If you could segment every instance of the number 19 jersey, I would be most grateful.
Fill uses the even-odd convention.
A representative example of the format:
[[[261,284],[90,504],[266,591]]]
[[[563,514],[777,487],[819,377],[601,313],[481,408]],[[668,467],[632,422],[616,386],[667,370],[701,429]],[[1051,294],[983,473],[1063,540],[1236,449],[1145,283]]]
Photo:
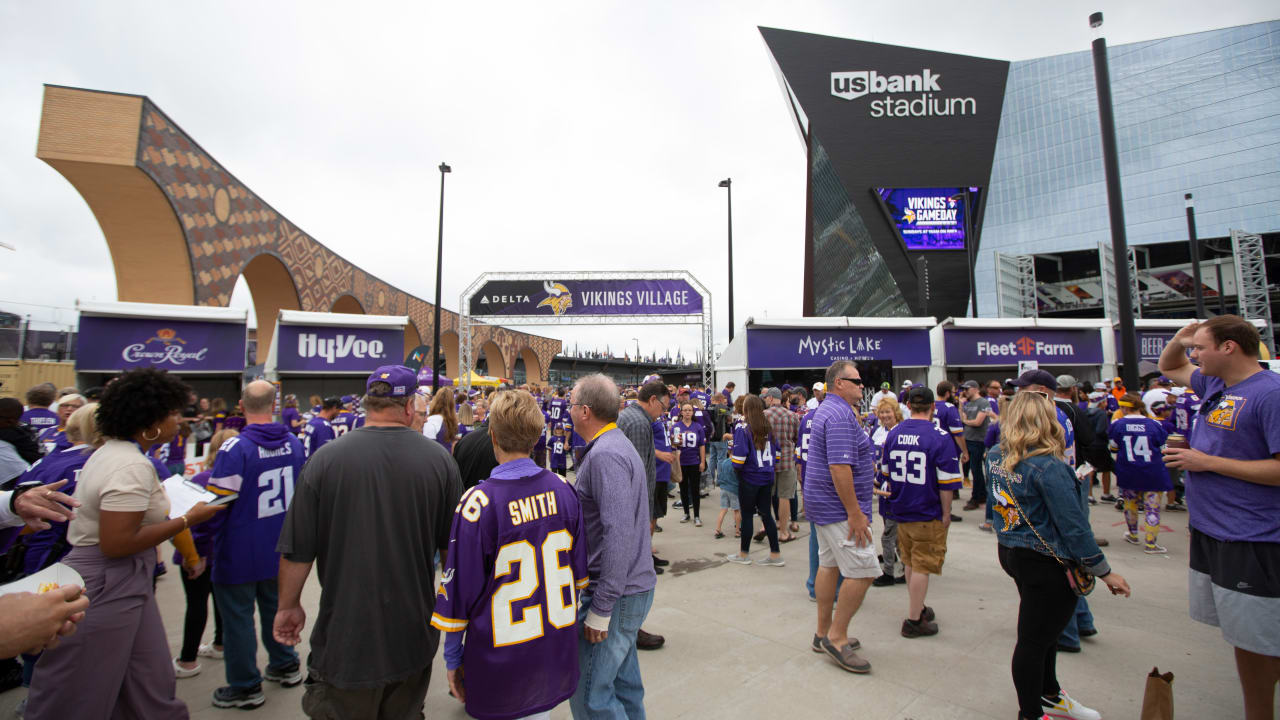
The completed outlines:
[[[490,477],[463,495],[454,516],[448,550],[430,625],[446,632],[465,632],[463,662],[467,712],[474,717],[495,719],[518,718],[548,710],[570,697],[578,685],[577,593],[588,585],[586,540],[579,501],[572,487],[558,475],[536,467],[531,460],[523,459],[500,465]]]

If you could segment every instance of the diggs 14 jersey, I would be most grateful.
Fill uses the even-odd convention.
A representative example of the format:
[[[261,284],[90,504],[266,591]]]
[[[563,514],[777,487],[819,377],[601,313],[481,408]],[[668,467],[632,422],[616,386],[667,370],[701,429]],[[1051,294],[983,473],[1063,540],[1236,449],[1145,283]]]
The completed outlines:
[[[522,472],[536,471],[528,477],[503,477],[502,466],[490,477],[463,495],[454,515],[448,551],[440,579],[431,626],[447,632],[466,632],[463,656],[467,713],[480,718],[517,718],[550,709],[572,695],[578,683],[577,595],[588,584],[586,539],[582,531],[582,515],[577,496],[565,480],[526,461]]]

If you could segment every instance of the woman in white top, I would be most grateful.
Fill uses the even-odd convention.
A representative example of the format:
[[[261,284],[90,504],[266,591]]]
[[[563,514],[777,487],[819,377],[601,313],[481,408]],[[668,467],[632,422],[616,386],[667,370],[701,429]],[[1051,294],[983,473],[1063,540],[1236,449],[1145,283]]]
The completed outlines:
[[[905,571],[899,557],[897,539],[898,530],[896,522],[884,515],[884,489],[879,489],[875,493],[882,496],[879,501],[881,518],[885,526],[882,535],[882,575],[873,581],[873,586],[882,587],[905,582]],[[878,422],[871,435],[871,439],[876,449],[877,469],[879,462],[879,456],[890,430],[903,421],[902,407],[895,395],[882,398],[873,409]]]
[[[67,541],[74,547],[63,561],[80,573],[91,604],[77,633],[40,657],[24,716],[31,720],[77,720],[83,718],[133,717],[163,720],[189,717],[185,704],[175,696],[175,679],[166,634],[154,597],[152,578],[159,544],[171,539],[183,552],[188,573],[192,578],[204,571],[204,560],[196,556],[187,527],[208,520],[221,508],[200,503],[176,518],[169,518],[169,502],[153,464],[144,454],[154,446],[170,442],[177,433],[190,388],[169,374],[149,368],[127,371],[105,388],[97,412],[97,423],[107,442],[89,458],[79,476],[74,497],[82,504],[68,528]]]

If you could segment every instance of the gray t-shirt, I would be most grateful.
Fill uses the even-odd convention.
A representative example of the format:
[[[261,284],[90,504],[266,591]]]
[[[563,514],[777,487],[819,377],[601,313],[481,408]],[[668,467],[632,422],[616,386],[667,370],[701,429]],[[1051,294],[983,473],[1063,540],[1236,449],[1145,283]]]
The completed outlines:
[[[981,412],[991,412],[991,405],[987,398],[981,397],[973,400],[966,400],[961,407],[961,411],[965,420],[972,421]],[[963,432],[965,441],[984,442],[987,429],[990,423],[989,416],[978,426],[964,425]]]
[[[438,631],[428,626],[435,605],[434,562],[436,551],[447,549],[453,513],[463,490],[457,465],[442,445],[406,427],[376,427],[364,426],[326,444],[310,458],[300,474],[276,550],[293,562],[317,562],[317,574],[322,587],[319,612],[313,620],[308,668],[321,681],[341,688],[372,688],[398,681],[429,667],[438,647]]]

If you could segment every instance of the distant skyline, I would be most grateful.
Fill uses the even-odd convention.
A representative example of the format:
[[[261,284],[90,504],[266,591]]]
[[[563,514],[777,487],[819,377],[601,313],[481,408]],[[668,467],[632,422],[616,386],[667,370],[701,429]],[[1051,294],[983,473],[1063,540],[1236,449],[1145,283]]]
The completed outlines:
[[[433,298],[440,161],[452,165],[445,198],[444,307],[456,310],[461,290],[485,271],[688,270],[711,290],[718,349],[728,344],[724,177],[733,177],[736,320],[801,315],[806,160],[758,25],[1014,61],[1089,49],[1088,13],[1103,9],[1109,45],[1275,19],[1274,3],[1126,2],[1114,8],[1096,3],[916,2],[905,13],[893,4],[722,2],[407,4],[352,7],[349,3],[224,3],[214,7],[127,2],[9,3],[0,8],[0,100],[7,111],[0,115],[0,234],[0,262],[0,310],[31,316],[36,329],[73,325],[75,300],[116,300],[112,261],[94,216],[69,183],[34,155],[44,82],[146,95],[238,178],[299,227],[353,263],[420,298]],[[562,339],[568,347],[628,350],[699,352],[698,330],[690,326],[538,327],[523,330]],[[250,303],[242,282],[232,304]]]

